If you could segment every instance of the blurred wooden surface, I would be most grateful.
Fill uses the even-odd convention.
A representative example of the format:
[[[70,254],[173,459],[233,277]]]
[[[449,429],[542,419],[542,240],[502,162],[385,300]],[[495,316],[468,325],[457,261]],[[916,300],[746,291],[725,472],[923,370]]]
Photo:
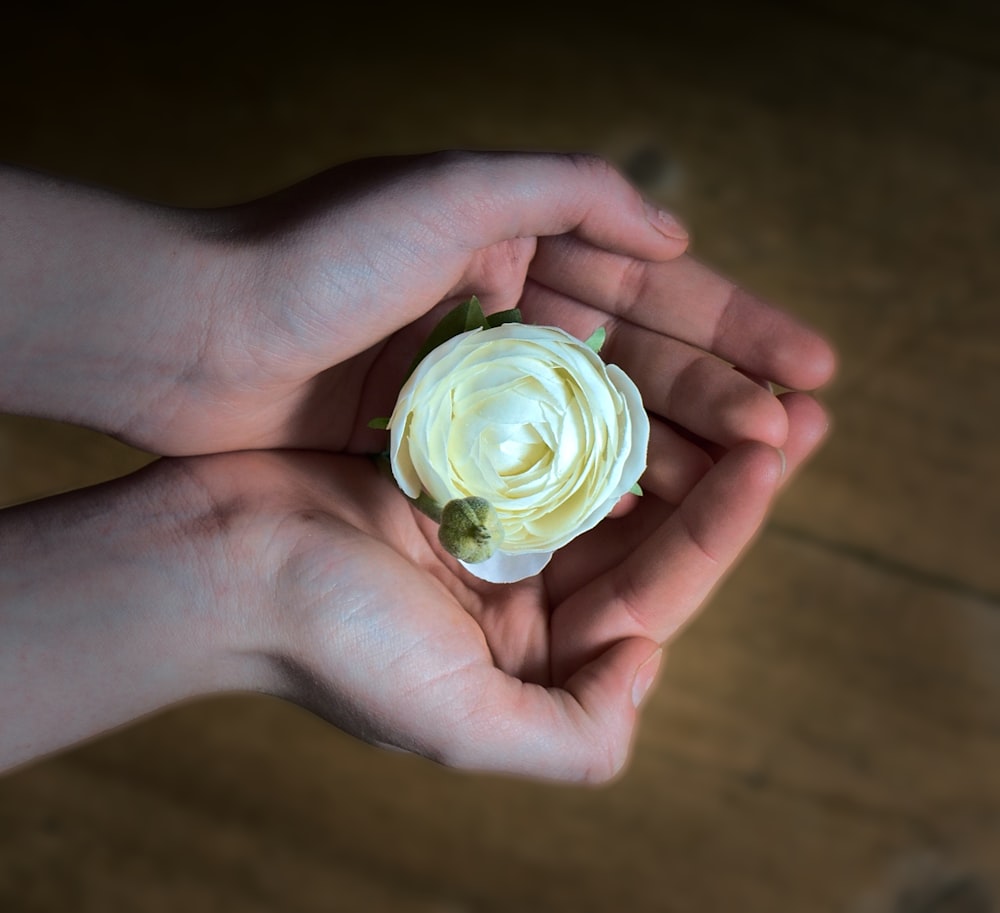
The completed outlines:
[[[377,10],[368,22],[311,21],[280,5],[264,16],[215,22],[176,14],[152,24],[42,15],[5,24],[0,157],[180,204],[210,205],[254,196],[355,156],[444,147],[588,148],[609,155],[692,226],[696,255],[826,330],[842,352],[842,375],[826,396],[837,425],[829,445],[786,494],[758,545],[674,648],[624,778],[606,789],[586,790],[460,774],[364,747],[284,703],[240,697],[182,707],[0,780],[0,911],[17,911],[527,911],[844,911],[848,913],[984,913],[1000,909],[1000,15],[991,4],[811,3],[790,14],[760,3],[649,13],[618,6],[606,20],[567,24],[537,8],[528,19],[507,8],[437,20],[428,11],[421,34]],[[9,503],[117,476],[149,459],[101,436],[36,420],[0,418],[0,502]]]

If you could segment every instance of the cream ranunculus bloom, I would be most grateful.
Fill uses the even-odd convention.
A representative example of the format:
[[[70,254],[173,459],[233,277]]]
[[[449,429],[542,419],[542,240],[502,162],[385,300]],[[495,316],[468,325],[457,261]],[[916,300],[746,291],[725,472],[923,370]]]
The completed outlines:
[[[493,328],[475,329],[452,338],[431,351],[418,365],[402,388],[389,423],[391,471],[403,492],[413,499],[424,493],[441,507],[453,499],[485,498],[494,508],[503,531],[502,547],[486,561],[464,565],[477,576],[492,582],[513,582],[540,572],[555,551],[605,518],[623,494],[631,490],[644,470],[650,425],[638,389],[621,369],[604,363],[590,347],[559,328],[510,323]]]

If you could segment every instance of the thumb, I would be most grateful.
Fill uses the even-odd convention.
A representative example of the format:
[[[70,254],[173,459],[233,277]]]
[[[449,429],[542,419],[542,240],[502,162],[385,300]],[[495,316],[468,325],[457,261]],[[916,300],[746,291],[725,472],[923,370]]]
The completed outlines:
[[[477,679],[475,686],[460,689],[471,697],[459,715],[462,727],[448,726],[447,749],[437,755],[446,765],[469,769],[490,770],[549,780],[601,783],[609,781],[621,772],[629,758],[637,717],[637,708],[656,675],[661,656],[660,646],[650,640],[635,636],[616,643],[578,671],[560,688],[548,688],[524,683],[493,667],[470,671]]]
[[[606,770],[596,767],[597,779],[610,779],[620,772],[628,762],[639,711],[658,674],[663,660],[663,649],[655,642],[642,637],[631,637],[613,645],[570,677],[564,689],[574,697],[594,727],[605,739]]]
[[[444,179],[450,186],[449,198],[456,201],[455,226],[470,248],[477,249],[514,238],[554,236],[571,232],[596,247],[642,260],[666,260],[680,255],[687,247],[688,233],[672,216],[649,202],[608,162],[596,156],[575,154],[491,153],[460,153],[443,156]]]

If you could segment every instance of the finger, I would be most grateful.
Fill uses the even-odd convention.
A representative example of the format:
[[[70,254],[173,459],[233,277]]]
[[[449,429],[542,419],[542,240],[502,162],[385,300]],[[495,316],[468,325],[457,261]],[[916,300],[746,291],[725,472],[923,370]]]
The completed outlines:
[[[807,394],[793,392],[782,394],[779,398],[788,415],[790,431],[786,444],[782,449],[787,462],[787,467],[781,481],[783,487],[794,477],[801,468],[816,452],[830,433],[831,421],[829,415],[820,403],[813,397]]]
[[[626,323],[620,323],[612,332],[602,353],[607,361],[621,366],[641,389],[647,409],[685,428],[699,437],[727,447],[749,440],[757,440],[778,448],[784,444],[788,430],[786,414],[779,401],[768,391],[727,364],[701,350]]]
[[[828,381],[835,370],[835,356],[829,344],[821,336],[787,314],[753,296],[687,255],[665,263],[644,263],[612,252],[596,250],[574,238],[551,238],[540,243],[528,273],[532,279],[601,310],[662,334],[670,335],[711,352],[745,370],[794,389],[813,389]]]
[[[761,527],[783,471],[780,452],[761,444],[743,444],[726,454],[658,528],[641,541],[632,540],[632,549],[619,561],[560,605],[553,617],[553,638],[565,651],[558,664],[561,669],[572,668],[621,639],[639,635],[662,643],[686,623],[714,589]],[[630,523],[632,515],[617,522]]]
[[[652,500],[660,501],[668,508],[680,503],[697,483],[713,466],[714,460],[704,448],[694,443],[664,422],[652,417],[650,421],[650,433],[647,466],[640,479],[641,497],[646,500],[642,503],[633,495],[626,493],[608,516],[613,519],[626,516],[643,503],[648,503]]]
[[[487,314],[515,308],[519,305],[528,267],[536,249],[537,238],[532,237],[506,239],[476,251],[470,259],[463,275],[448,297],[468,298],[475,294]]]
[[[546,590],[553,605],[558,606],[556,620],[561,620],[565,610],[562,604],[615,567],[626,561],[633,552],[660,529],[676,508],[676,503],[661,499],[647,489],[642,497],[634,499],[627,510],[616,511],[594,529],[586,533],[555,553],[545,571]]]
[[[790,431],[786,447],[781,453],[759,445],[744,445],[729,452],[701,481],[655,533],[640,541],[632,537],[649,529],[658,512],[650,510],[651,518],[638,519],[632,536],[620,537],[633,546],[624,558],[611,566],[612,586],[624,599],[629,619],[645,618],[644,627],[627,633],[663,641],[684,624],[728,571],[762,525],[777,487],[786,483],[816,451],[829,432],[830,420],[825,410],[813,397],[802,393],[789,393],[780,398],[788,413]],[[655,596],[664,581],[670,581],[670,593],[677,606],[671,609]]]
[[[696,443],[669,424],[651,416],[647,465],[639,481],[638,497],[662,501],[669,509],[679,504],[714,464],[715,460],[703,445]],[[628,507],[622,510],[621,503],[608,516],[613,517],[625,516],[639,504],[634,495],[625,495],[621,501],[628,501]]]
[[[684,490],[680,497],[666,488],[659,488],[651,481],[651,473],[660,471],[651,457],[650,466],[642,479],[643,489],[646,493],[632,509],[611,522],[603,523],[556,554],[546,571],[546,584],[551,600],[557,604],[598,577],[627,560],[632,553],[661,527],[693,485]],[[789,434],[782,452],[786,463],[781,485],[785,485],[815,452],[828,433],[830,421],[823,407],[810,395],[801,393],[787,393],[779,398],[788,413]],[[712,460],[702,448],[689,443],[702,457],[709,468]],[[658,422],[653,421],[651,428],[651,442],[656,439]],[[673,458],[674,451],[664,447],[665,463]],[[725,452],[720,450],[717,458],[722,459]],[[676,433],[667,426],[663,426],[667,432]],[[651,454],[657,450],[651,446]]]
[[[643,491],[669,504],[678,504],[711,468],[714,462],[706,451],[683,436],[667,424],[653,417],[650,422],[650,435],[646,470],[639,481]]]
[[[448,201],[443,219],[450,224],[456,238],[474,251],[511,238],[539,237],[572,233],[591,247],[646,260],[663,260],[680,255],[687,246],[687,233],[672,217],[646,201],[628,181],[602,158],[582,155],[509,153],[451,153],[437,156],[441,185],[425,174],[422,180],[435,199]]]
[[[464,769],[499,772],[560,781],[603,783],[618,775],[629,758],[637,717],[637,710],[657,670],[660,653],[658,645],[642,638],[631,638],[611,646],[570,677],[561,689],[526,684],[496,669],[479,666],[467,671],[468,681],[459,685],[459,692],[469,696],[460,711],[461,726],[452,724],[442,739],[446,745],[436,757],[447,765]]]
[[[732,368],[730,364],[698,348],[633,324],[623,319],[609,319],[607,314],[534,282],[528,282],[522,308],[532,322],[555,324],[583,340],[597,328],[604,325],[608,335],[601,352],[603,358],[622,367],[640,389],[647,409],[682,426],[699,438],[728,447],[747,440],[757,440],[775,447],[783,446],[788,431],[786,413],[769,389],[756,380]]]

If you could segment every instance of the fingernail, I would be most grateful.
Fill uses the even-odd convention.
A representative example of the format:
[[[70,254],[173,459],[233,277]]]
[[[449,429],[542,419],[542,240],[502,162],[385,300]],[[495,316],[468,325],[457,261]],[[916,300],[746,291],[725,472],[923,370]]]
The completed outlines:
[[[663,650],[659,648],[639,666],[634,679],[632,689],[632,700],[634,708],[638,708],[646,696],[657,675],[662,660]]]
[[[673,240],[689,240],[689,234],[685,227],[670,213],[651,204],[647,204],[647,216],[651,224],[663,235]]]
[[[782,449],[777,449],[781,460],[781,465],[780,474],[779,478],[783,478],[786,472],[787,468],[787,457]]]

